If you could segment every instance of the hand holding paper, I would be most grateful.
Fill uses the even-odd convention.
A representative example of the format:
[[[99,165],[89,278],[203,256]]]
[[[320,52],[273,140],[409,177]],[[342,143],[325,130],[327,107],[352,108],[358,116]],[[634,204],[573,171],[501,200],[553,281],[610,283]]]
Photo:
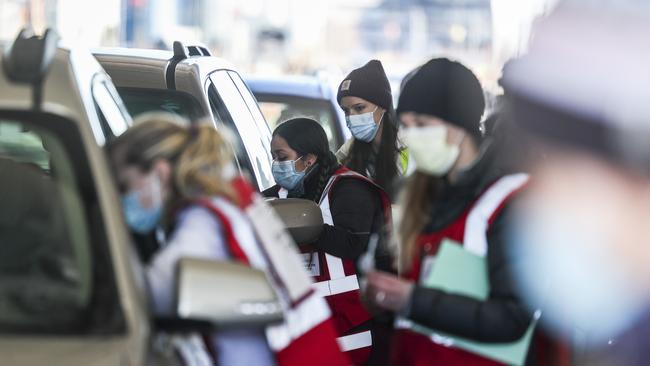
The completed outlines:
[[[409,300],[413,289],[413,283],[388,273],[376,271],[372,271],[367,274],[366,297],[372,304],[383,309],[397,312],[404,308]]]

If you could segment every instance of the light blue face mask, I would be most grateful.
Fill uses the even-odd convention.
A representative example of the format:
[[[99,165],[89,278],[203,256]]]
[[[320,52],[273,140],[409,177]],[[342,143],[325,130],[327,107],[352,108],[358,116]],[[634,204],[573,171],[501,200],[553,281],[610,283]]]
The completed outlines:
[[[305,175],[305,171],[299,172],[295,171],[295,162],[303,157],[299,157],[299,158],[295,160],[283,161],[273,161],[272,168],[272,173],[275,180],[280,186],[288,190],[292,190],[301,182]]]
[[[152,231],[156,226],[162,215],[162,199],[160,196],[160,183],[156,178],[155,182],[152,182],[152,189],[151,194],[156,196],[156,201],[151,208],[142,207],[139,197],[141,193],[137,190],[133,190],[129,192],[122,197],[122,205],[126,223],[136,233],[144,234]]]
[[[374,118],[374,114],[378,107],[377,107],[372,112],[356,115],[352,115],[346,116],[347,125],[355,139],[365,142],[372,142],[377,134],[378,130],[383,119],[383,113],[379,123],[375,123]]]

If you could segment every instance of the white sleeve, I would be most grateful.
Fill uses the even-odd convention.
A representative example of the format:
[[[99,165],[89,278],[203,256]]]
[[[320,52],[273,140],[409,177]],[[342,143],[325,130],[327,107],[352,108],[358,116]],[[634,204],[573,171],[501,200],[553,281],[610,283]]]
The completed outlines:
[[[177,226],[166,246],[156,255],[147,269],[147,275],[154,306],[154,312],[159,315],[175,315],[173,310],[175,282],[175,270],[177,261],[183,257],[197,257],[205,259],[227,259],[231,257],[222,232],[222,226],[219,220],[205,208],[199,207],[191,207],[181,213],[178,219]],[[275,364],[274,357],[268,345],[264,333],[259,330],[243,329],[234,329],[217,332],[212,337],[212,341],[217,350],[219,365],[247,365],[270,366]]]
[[[183,257],[196,257],[206,259],[226,259],[230,257],[221,229],[221,225],[215,216],[206,209],[201,207],[192,207],[183,211],[179,216],[175,230],[162,250],[157,253],[147,268],[146,273],[155,313],[161,315],[171,315],[175,313],[173,308],[175,288],[175,272],[177,261]]]

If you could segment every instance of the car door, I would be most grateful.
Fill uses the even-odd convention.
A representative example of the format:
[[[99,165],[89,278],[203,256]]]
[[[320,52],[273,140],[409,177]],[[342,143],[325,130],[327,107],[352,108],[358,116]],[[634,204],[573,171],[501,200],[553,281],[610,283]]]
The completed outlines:
[[[79,365],[84,364],[113,365],[137,362],[143,360],[147,345],[142,342],[134,317],[146,316],[138,306],[134,288],[119,283],[127,277],[120,271],[114,245],[118,237],[105,206],[109,199],[102,199],[101,181],[95,173],[99,167],[90,168],[100,152],[99,147],[86,145],[77,124],[67,118],[44,112],[20,111],[0,111],[0,239],[0,350],[5,364],[20,365],[46,364],[53,365]]]
[[[264,190],[275,184],[271,169],[270,144],[270,133],[263,118],[255,114],[261,114],[256,104],[253,106],[246,102],[245,98],[227,70],[221,70],[211,74],[207,86],[209,100],[216,120],[221,124],[220,128],[230,132],[231,138],[234,142],[238,160],[242,170],[248,172],[259,190]]]
[[[122,134],[132,123],[131,117],[128,113],[116,89],[108,77],[103,74],[96,74],[92,80],[91,92],[96,112],[98,116],[106,141],[110,141],[114,138]]]

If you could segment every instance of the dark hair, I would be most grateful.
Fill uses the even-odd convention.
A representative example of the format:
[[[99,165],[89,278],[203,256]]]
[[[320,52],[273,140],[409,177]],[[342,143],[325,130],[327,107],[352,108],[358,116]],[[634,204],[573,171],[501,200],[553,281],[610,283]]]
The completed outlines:
[[[393,189],[393,184],[398,173],[397,165],[399,150],[397,139],[397,126],[395,114],[392,110],[387,110],[384,115],[381,123],[383,124],[382,133],[378,152],[375,154],[372,144],[372,142],[365,142],[355,139],[349,155],[343,162],[347,167],[363,175],[367,175],[367,170],[369,162],[373,159],[375,170],[374,179],[377,184],[385,190],[390,197],[392,197]]]
[[[288,120],[280,124],[273,132],[273,136],[280,136],[286,141],[290,148],[294,150],[301,156],[312,154],[317,157],[318,170],[315,177],[309,181],[315,182],[315,189],[309,190],[306,198],[314,201],[318,201],[327,182],[333,173],[338,169],[339,165],[335,156],[329,149],[329,145],[327,136],[321,125],[315,120],[301,117]]]

